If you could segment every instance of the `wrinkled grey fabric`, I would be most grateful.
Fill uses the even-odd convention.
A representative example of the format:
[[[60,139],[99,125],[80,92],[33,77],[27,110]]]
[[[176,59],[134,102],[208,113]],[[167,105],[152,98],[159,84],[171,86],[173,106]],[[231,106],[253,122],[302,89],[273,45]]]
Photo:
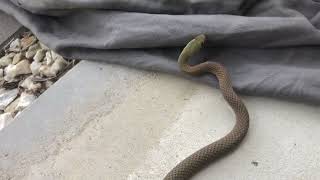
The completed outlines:
[[[65,57],[109,62],[144,69],[182,75],[179,71],[177,64],[177,59],[182,47],[195,36],[202,33],[207,35],[206,49],[192,59],[192,63],[198,63],[207,59],[220,62],[226,66],[231,75],[236,90],[241,93],[251,95],[270,96],[320,104],[320,13],[320,0],[41,0],[0,0],[0,10],[12,15],[22,24],[32,30],[42,42]],[[212,84],[217,85],[216,79],[210,75],[196,78],[184,76]]]

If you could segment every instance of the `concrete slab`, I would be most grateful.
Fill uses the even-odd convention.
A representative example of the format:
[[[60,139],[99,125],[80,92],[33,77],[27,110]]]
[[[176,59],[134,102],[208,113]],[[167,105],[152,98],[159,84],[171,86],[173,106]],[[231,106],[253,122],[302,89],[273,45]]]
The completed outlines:
[[[212,88],[208,86],[165,74],[139,71],[119,66],[82,61],[47,91],[28,109],[14,122],[0,133],[0,179],[144,179],[160,179],[181,160],[199,148],[225,135],[232,127],[234,123],[234,117],[218,90]],[[318,143],[320,136],[320,114],[319,107],[264,98],[250,97],[243,97],[251,116],[251,125],[248,135],[237,151],[227,157],[222,159],[197,175],[194,179],[250,179],[316,179],[320,177],[320,147]],[[32,109],[41,109],[40,113]]]

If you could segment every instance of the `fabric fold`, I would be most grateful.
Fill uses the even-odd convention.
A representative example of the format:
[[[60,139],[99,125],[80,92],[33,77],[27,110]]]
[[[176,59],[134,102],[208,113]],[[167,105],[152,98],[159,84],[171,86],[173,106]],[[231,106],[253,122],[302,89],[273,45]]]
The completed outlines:
[[[320,77],[319,49],[320,41],[320,35],[318,25],[320,21],[318,13],[320,9],[320,3],[313,0],[300,1],[294,0],[244,0],[240,1],[228,0],[177,0],[173,1],[139,0],[132,1],[100,0],[62,0],[58,1],[50,0],[39,1],[33,0],[0,0],[0,9],[13,16],[23,25],[30,29],[45,44],[59,53],[69,58],[85,59],[120,64],[142,69],[171,73],[181,75],[176,63],[180,50],[194,37],[199,34],[205,34],[207,38],[206,47],[199,55],[193,58],[193,63],[198,63],[206,59],[219,61],[227,67],[234,82],[235,88],[241,93],[266,96],[281,97],[308,102],[320,103],[320,83],[317,77]],[[193,78],[217,85],[215,78]]]

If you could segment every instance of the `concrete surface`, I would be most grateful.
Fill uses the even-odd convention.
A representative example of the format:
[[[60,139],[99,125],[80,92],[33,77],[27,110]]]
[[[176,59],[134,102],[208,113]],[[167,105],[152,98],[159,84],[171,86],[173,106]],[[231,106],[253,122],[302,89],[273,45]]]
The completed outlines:
[[[139,71],[119,66],[82,61],[40,97],[30,108],[23,112],[20,117],[0,133],[0,179],[28,179],[32,180],[49,179],[160,179],[181,160],[199,148],[225,135],[232,127],[234,123],[234,117],[227,105],[218,91],[208,86],[169,75]],[[319,107],[256,97],[243,97],[250,113],[251,119],[249,134],[239,148],[232,154],[222,159],[197,175],[193,179],[247,179],[251,180],[260,179],[318,179],[320,175],[320,148],[319,144],[320,134],[320,116]]]
[[[1,11],[0,12],[0,44],[4,41],[17,30],[21,26],[15,19],[10,16],[9,16]]]

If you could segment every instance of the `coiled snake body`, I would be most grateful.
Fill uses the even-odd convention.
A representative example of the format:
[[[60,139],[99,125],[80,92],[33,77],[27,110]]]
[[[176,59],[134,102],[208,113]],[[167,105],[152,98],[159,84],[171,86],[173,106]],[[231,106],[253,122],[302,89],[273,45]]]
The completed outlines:
[[[219,82],[219,86],[222,93],[225,99],[232,108],[235,114],[236,118],[236,123],[231,131],[227,135],[220,139],[204,147],[191,155],[182,161],[167,174],[164,180],[183,180],[191,178],[195,174],[210,163],[221,157],[233,149],[242,141],[246,134],[248,130],[249,124],[249,115],[247,110],[245,106],[241,100],[233,90],[231,81],[229,75],[224,67],[220,63],[206,61],[197,65],[191,66],[187,64],[188,59],[194,54],[198,52],[201,48],[205,40],[205,35],[200,35],[196,37],[196,38],[189,42],[180,55],[178,61],[179,66],[182,71],[192,75],[200,75],[204,73],[210,73],[214,74],[217,78]]]

